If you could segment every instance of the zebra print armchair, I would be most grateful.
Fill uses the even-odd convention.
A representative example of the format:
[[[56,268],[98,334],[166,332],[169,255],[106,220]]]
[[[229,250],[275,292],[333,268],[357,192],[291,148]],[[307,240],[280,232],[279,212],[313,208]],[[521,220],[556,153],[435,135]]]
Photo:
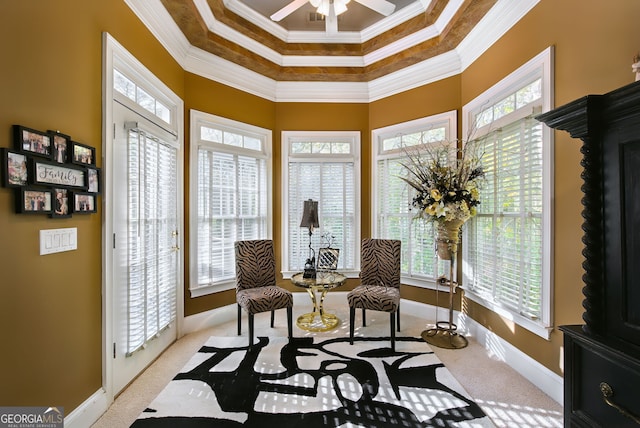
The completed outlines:
[[[274,327],[274,310],[286,308],[287,312],[288,338],[292,338],[292,310],[293,302],[292,293],[276,285],[275,257],[272,240],[245,240],[247,241],[235,241],[236,288],[238,335],[241,335],[241,308],[248,312],[249,330],[249,345],[253,346],[254,326],[254,314],[264,312],[271,311],[271,327]]]
[[[347,294],[347,298],[350,310],[350,343],[353,344],[355,313],[356,308],[362,308],[363,328],[366,324],[365,311],[370,310],[386,312],[390,313],[390,332],[391,348],[395,351],[395,340],[396,320],[397,318],[397,330],[400,331],[400,271],[401,241],[386,239],[363,239],[361,249],[361,271],[360,276],[361,284]]]

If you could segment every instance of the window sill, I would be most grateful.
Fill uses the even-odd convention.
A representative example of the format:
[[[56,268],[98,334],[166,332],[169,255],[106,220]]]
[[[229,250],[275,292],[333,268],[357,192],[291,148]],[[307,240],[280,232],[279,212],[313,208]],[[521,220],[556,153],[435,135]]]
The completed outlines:
[[[535,321],[518,314],[516,314],[508,310],[496,303],[486,299],[462,286],[461,287],[465,293],[464,297],[483,306],[499,315],[500,316],[512,322],[546,340],[550,340],[550,335],[553,330],[553,327],[549,327],[544,325],[540,322]]]
[[[235,280],[233,281],[228,281],[194,287],[191,287],[190,290],[191,298],[195,298],[219,292],[230,290],[235,288]]]

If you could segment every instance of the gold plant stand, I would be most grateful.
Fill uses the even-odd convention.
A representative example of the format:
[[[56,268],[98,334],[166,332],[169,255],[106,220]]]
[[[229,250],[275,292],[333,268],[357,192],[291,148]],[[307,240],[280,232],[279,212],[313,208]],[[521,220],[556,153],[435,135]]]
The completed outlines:
[[[449,257],[449,274],[448,278],[441,277],[438,281],[439,284],[449,283],[449,291],[448,321],[438,321],[439,296],[440,292],[438,285],[436,288],[436,320],[435,327],[425,330],[421,333],[421,337],[428,343],[441,348],[450,349],[460,349],[465,348],[468,344],[467,338],[457,332],[457,326],[453,321],[453,299],[454,293],[458,284],[454,279],[454,267],[457,254],[457,251],[451,251]]]

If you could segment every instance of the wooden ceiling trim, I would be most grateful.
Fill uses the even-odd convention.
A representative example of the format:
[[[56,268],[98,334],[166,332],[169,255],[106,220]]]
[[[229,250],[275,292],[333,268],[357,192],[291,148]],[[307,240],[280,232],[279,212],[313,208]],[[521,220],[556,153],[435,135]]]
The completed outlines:
[[[473,28],[497,0],[467,0],[459,12],[439,37],[430,39],[390,56],[363,67],[297,66],[280,66],[240,45],[209,31],[192,0],[161,0],[164,6],[192,45],[255,72],[277,81],[352,82],[367,82],[447,52],[455,48]],[[313,51],[318,55],[338,55],[343,44],[318,44],[325,47],[321,51],[315,46]],[[208,0],[217,13],[235,15],[225,9],[221,0]],[[408,25],[416,27],[431,22],[426,14]],[[439,0],[434,3],[433,12],[439,14],[448,0]],[[309,48],[309,44],[286,44],[289,50],[292,46]],[[255,27],[250,31],[258,31]]]

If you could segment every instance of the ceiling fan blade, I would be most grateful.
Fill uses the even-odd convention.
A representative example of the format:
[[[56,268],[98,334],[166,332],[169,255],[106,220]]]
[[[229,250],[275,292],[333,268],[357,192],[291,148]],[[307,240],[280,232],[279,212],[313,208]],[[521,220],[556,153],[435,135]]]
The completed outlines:
[[[309,0],[294,0],[270,16],[273,21],[279,21],[283,19],[304,5]]]
[[[334,5],[332,3],[330,6],[330,13],[325,18],[325,28],[327,33],[330,34],[337,34],[338,30],[338,22],[337,17],[335,13]]]
[[[385,16],[391,15],[394,12],[396,5],[385,0],[354,0],[357,2]]]

